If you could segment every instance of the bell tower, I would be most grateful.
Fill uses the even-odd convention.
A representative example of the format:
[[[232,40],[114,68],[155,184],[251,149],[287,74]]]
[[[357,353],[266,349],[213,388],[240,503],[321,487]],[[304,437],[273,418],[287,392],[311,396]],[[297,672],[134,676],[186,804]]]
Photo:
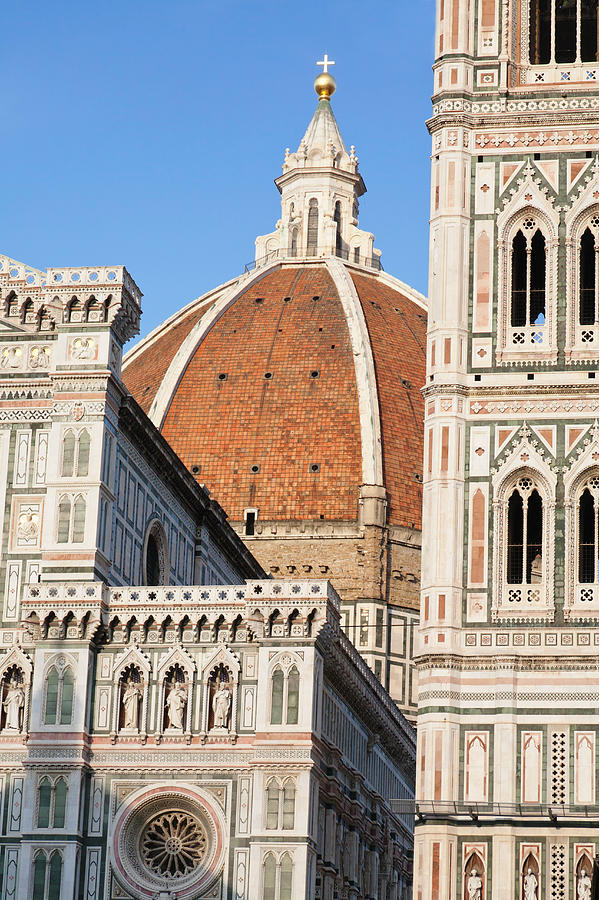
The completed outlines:
[[[531,900],[585,897],[594,854],[599,852],[596,759],[599,722],[599,78],[597,0],[437,0],[433,112],[428,124],[432,139],[432,173],[428,339],[426,388],[421,620],[417,642],[419,693],[415,900]]]

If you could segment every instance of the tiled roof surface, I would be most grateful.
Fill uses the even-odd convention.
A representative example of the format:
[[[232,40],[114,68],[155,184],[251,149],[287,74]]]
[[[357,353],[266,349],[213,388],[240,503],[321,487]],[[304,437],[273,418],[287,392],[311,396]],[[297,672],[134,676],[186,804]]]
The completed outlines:
[[[199,466],[198,480],[205,483],[233,520],[242,520],[245,507],[258,507],[260,519],[291,520],[312,519],[357,520],[362,463],[359,412],[352,347],[344,312],[333,281],[324,265],[285,266],[250,287],[217,321],[192,356],[176,390],[163,425],[163,433],[188,467]],[[389,497],[390,522],[420,527],[421,484],[415,478],[421,472],[423,409],[420,388],[424,382],[425,317],[420,307],[374,276],[351,274],[362,302],[373,349],[381,414],[385,481]],[[147,411],[173,356],[202,313],[197,308],[176,322],[124,367],[124,382]]]
[[[210,331],[193,356],[175,394],[162,429],[166,437],[188,466],[200,465],[199,479],[205,483],[233,520],[241,519],[245,507],[258,507],[261,519],[356,519],[358,506],[358,490],[361,478],[361,447],[357,395],[348,327],[332,280],[324,267],[286,267],[267,276],[235,302]],[[252,472],[252,466],[260,466],[259,473]]]
[[[144,352],[134,358],[125,368],[123,372],[123,380],[129,390],[146,413],[148,413],[157,392],[171,362],[173,357],[186,337],[205,311],[203,306],[201,310],[195,309],[190,312],[163,332]]]
[[[376,372],[382,435],[384,479],[388,495],[388,519],[390,523],[421,527],[423,434],[424,409],[421,391],[425,381],[426,314],[413,302],[377,279],[360,275],[354,272],[352,277],[362,304],[370,337]]]

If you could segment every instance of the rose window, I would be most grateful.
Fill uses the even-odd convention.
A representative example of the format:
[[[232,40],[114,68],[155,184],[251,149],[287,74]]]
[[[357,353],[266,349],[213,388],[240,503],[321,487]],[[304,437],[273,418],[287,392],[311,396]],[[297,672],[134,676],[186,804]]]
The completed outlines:
[[[143,861],[150,870],[163,877],[184,877],[197,869],[206,855],[208,844],[208,838],[204,827],[196,817],[186,812],[169,812],[155,817],[148,822],[141,835],[140,848]]]

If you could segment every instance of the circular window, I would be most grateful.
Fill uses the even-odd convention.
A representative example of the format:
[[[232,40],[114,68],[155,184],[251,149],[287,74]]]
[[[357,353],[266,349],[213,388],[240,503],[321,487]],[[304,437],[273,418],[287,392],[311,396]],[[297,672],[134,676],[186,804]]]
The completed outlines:
[[[197,869],[206,855],[208,841],[206,830],[197,817],[185,812],[170,812],[156,816],[146,824],[142,833],[140,846],[142,860],[148,868],[157,874],[167,877],[181,877],[189,874]]]
[[[175,892],[177,897],[186,900],[203,895],[221,872],[225,857],[225,831],[222,813],[213,798],[195,786],[187,785],[166,786],[158,784],[144,788],[130,796],[118,811],[115,820],[111,850],[116,875],[124,888],[135,898],[146,898],[167,889]]]
[[[167,538],[162,523],[157,519],[153,519],[148,526],[144,543],[143,566],[143,578],[145,585],[150,586],[164,585],[168,583],[169,559]]]

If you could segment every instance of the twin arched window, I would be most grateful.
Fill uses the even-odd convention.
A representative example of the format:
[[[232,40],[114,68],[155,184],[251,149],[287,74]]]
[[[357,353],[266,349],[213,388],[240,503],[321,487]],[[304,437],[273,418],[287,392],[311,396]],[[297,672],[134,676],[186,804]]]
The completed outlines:
[[[272,672],[271,681],[271,725],[297,725],[299,716],[299,672],[295,664],[285,670],[278,664]]]
[[[532,216],[528,216],[512,240],[511,291],[511,328],[526,328],[535,327],[532,334],[528,335],[524,332],[512,334],[512,344],[543,343],[543,334],[542,327],[546,321],[546,276],[547,270],[545,237]]]
[[[542,582],[543,578],[542,558],[543,554],[543,507],[541,497],[531,477],[525,476],[519,479],[508,501],[507,556],[507,583],[511,585],[525,585]]]
[[[267,782],[266,797],[266,830],[290,830],[294,829],[295,811],[295,782],[290,777],[281,783],[277,778],[272,778]]]
[[[60,900],[61,896],[62,868],[63,863],[61,853],[57,849],[51,853],[40,850],[35,854],[33,866],[33,895],[32,900]]]
[[[572,63],[596,62],[598,58],[597,23],[597,0],[530,0],[530,30],[529,34],[530,60],[531,65],[567,64]]]
[[[284,853],[279,859],[271,852],[266,855],[264,859],[263,868],[264,885],[263,894],[264,900],[291,900],[292,896],[293,868],[293,860],[289,853]]]
[[[83,477],[88,475],[89,471],[90,445],[91,443],[89,432],[85,429],[78,433],[68,428],[63,438],[62,461],[61,477]]]
[[[49,670],[46,677],[44,715],[44,725],[68,725],[72,723],[74,695],[74,679],[72,670],[68,666],[60,671],[53,665]]]
[[[64,777],[60,777],[54,780],[47,776],[40,778],[38,790],[37,828],[51,828],[55,829],[64,828],[66,815],[67,783]]]
[[[57,539],[57,543],[83,543],[85,534],[86,502],[84,497],[80,494],[74,498],[66,494],[60,497],[58,508],[58,516]]]

